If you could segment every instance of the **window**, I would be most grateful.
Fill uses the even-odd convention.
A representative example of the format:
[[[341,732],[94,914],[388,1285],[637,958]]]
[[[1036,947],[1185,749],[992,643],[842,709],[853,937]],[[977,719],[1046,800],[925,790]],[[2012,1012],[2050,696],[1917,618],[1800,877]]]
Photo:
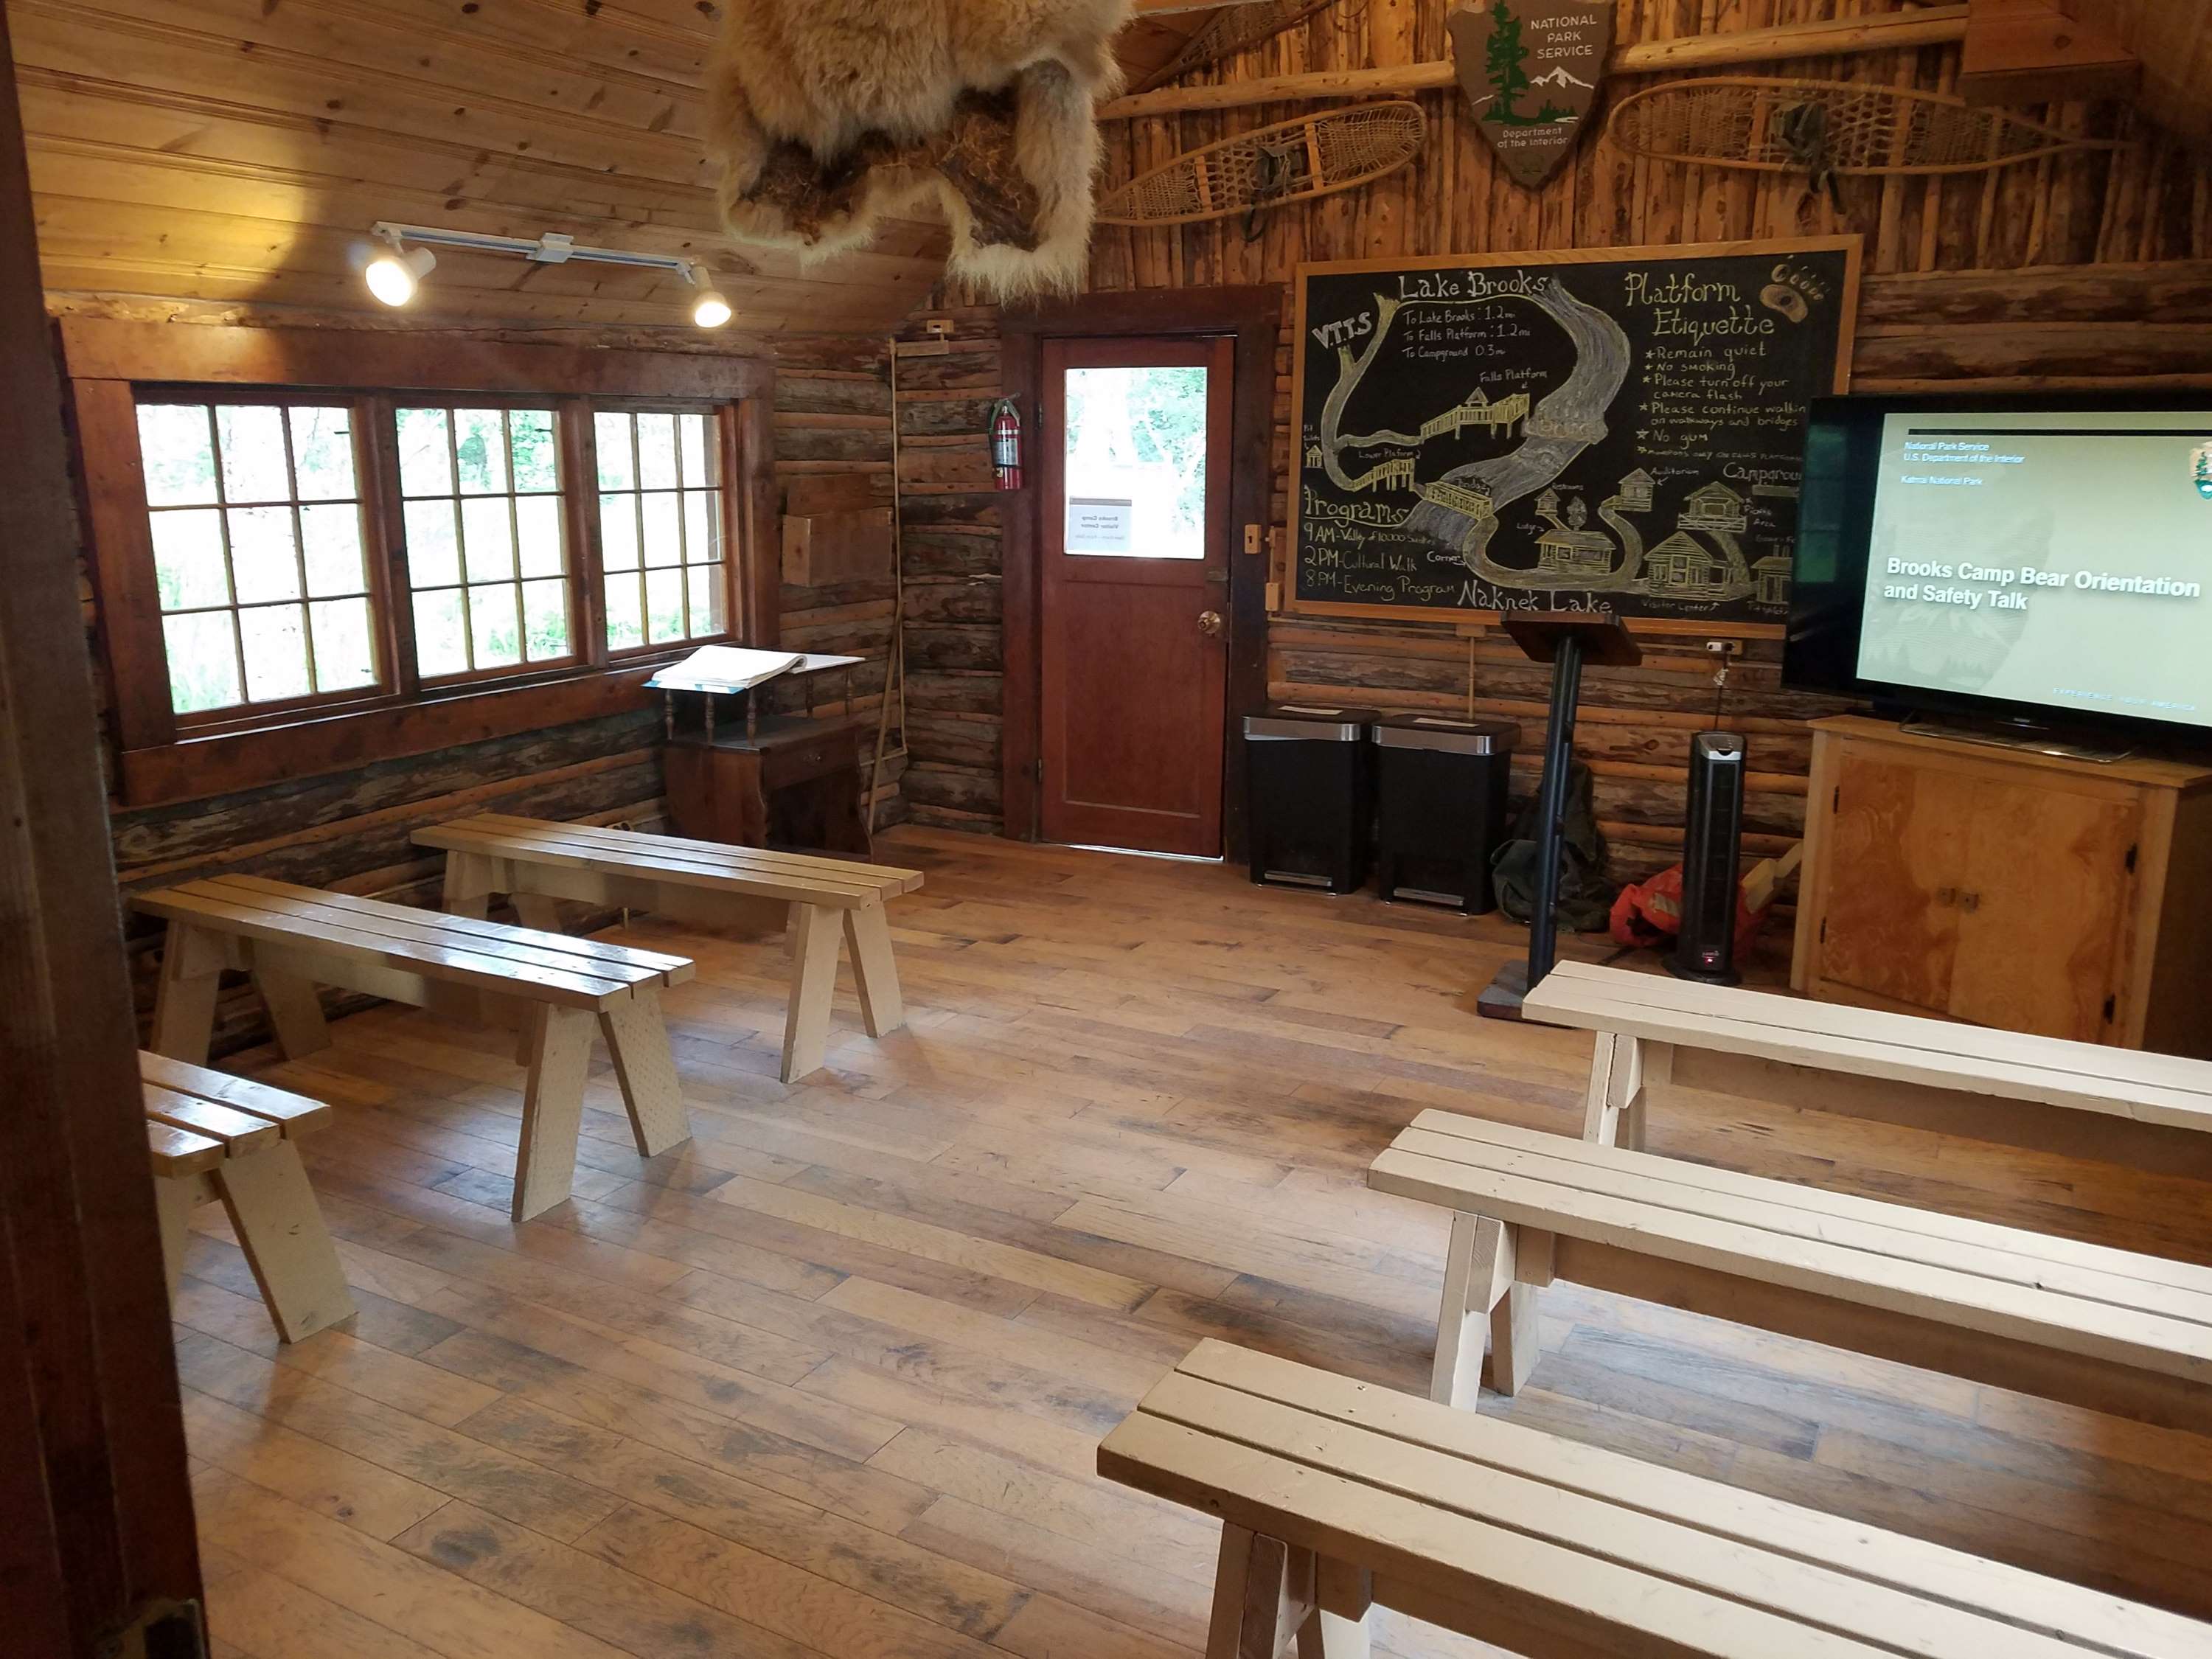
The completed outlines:
[[[574,656],[568,576],[570,566],[553,412],[548,408],[402,407],[396,410],[398,465],[416,665],[423,680],[568,660]]]
[[[607,646],[613,652],[717,636],[726,631],[727,586],[723,559],[723,512],[719,436],[713,419],[706,413],[664,410],[599,412],[595,422]]]
[[[712,639],[775,645],[779,569],[773,547],[773,369],[764,360],[404,331],[150,325],[71,317],[60,325],[83,467],[90,557],[125,805],[178,800],[643,708],[638,685],[653,665]]]
[[[191,716],[248,705],[284,705],[375,688],[381,684],[356,469],[354,411],[348,406],[252,402],[143,402],[137,409],[149,529],[173,711]]]

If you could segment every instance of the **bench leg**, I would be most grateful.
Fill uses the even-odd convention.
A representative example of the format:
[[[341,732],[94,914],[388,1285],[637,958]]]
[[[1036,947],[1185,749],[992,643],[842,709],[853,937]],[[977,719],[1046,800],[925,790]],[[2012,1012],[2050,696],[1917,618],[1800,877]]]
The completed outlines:
[[[552,898],[536,894],[516,892],[509,896],[520,925],[537,931],[556,933],[561,932],[557,902]]]
[[[588,1063],[597,1024],[592,1010],[545,1006],[537,1012],[515,1176],[511,1217],[517,1222],[529,1219],[570,1197]]]
[[[1582,1139],[1597,1145],[1617,1145],[1619,1118],[1613,1100],[1615,1073],[1626,1060],[1623,1051],[1626,1040],[1613,1034],[1601,1032],[1595,1038],[1590,1073],[1585,1099]]]
[[[690,1139],[690,1131],[657,991],[648,987],[600,1012],[599,1023],[613,1061],[640,1155],[650,1158]]]
[[[787,1084],[821,1068],[825,1060],[827,1032],[834,994],[841,927],[836,913],[823,907],[809,904],[793,905],[793,980],[787,1010],[780,1078]]]
[[[1455,1212],[1447,1256],[1431,1391],[1431,1399],[1462,1408],[1473,1408],[1477,1399],[1489,1314],[1510,1281],[1513,1264],[1512,1243],[1508,1229],[1491,1218]]]
[[[449,914],[482,920],[488,916],[489,897],[495,890],[493,882],[493,860],[480,854],[448,851],[441,907]]]
[[[1653,1092],[1671,1082],[1674,1044],[1623,1037],[1622,1042],[1632,1056],[1619,1086],[1620,1130],[1619,1144],[1626,1150],[1648,1151],[1648,1121]]]
[[[878,1038],[905,1024],[902,991],[892,951],[885,907],[878,903],[845,911],[844,931],[867,1034]]]
[[[343,1272],[296,1148],[289,1140],[222,1163],[210,1176],[228,1212],[281,1340],[295,1343],[356,1312]]]
[[[1277,1659],[1308,1622],[1315,1608],[1314,1558],[1310,1553],[1231,1524],[1224,1525],[1205,1659]]]
[[[1491,1356],[1491,1385],[1496,1392],[1510,1397],[1518,1393],[1532,1372],[1538,1357],[1538,1326],[1535,1287],[1516,1278],[1510,1281],[1490,1315]]]
[[[163,1261],[168,1297],[173,1304],[180,1283],[183,1257],[191,1212],[207,1195],[204,1176],[195,1176],[178,1177],[156,1176],[155,1182]]]
[[[1300,1659],[1371,1659],[1370,1613],[1373,1604],[1372,1576],[1368,1571],[1322,1557],[1318,1561],[1316,1573],[1317,1614],[1300,1633]]]
[[[279,1045],[287,1059],[296,1060],[329,1047],[331,1041],[314,983],[300,975],[257,969],[252,980],[264,1003]]]
[[[221,941],[206,932],[171,920],[166,933],[152,1036],[153,1050],[165,1056],[199,1066],[207,1061],[224,957]]]

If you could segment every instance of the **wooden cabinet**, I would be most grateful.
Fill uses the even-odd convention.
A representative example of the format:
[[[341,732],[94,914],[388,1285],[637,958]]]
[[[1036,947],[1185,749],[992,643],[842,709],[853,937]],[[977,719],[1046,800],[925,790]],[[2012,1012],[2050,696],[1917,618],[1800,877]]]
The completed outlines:
[[[2150,758],[2096,764],[1910,735],[1892,724],[1849,716],[1816,723],[1792,985],[1826,1000],[1951,1017],[1995,1028],[2212,1058],[2212,768]]]

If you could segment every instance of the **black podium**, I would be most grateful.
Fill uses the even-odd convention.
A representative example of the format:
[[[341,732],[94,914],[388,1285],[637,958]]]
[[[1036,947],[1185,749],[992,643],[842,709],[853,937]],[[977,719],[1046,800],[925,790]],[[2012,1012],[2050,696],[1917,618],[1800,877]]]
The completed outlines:
[[[1549,972],[1556,959],[1557,909],[1563,831],[1581,673],[1585,662],[1613,666],[1635,666],[1642,654],[1617,617],[1609,612],[1556,612],[1505,613],[1502,623],[1506,632],[1532,661],[1550,663],[1553,668],[1544,768],[1540,786],[1538,886],[1530,925],[1529,952],[1526,961],[1508,963],[1477,998],[1477,1012],[1485,1018],[1519,1020],[1527,992]]]

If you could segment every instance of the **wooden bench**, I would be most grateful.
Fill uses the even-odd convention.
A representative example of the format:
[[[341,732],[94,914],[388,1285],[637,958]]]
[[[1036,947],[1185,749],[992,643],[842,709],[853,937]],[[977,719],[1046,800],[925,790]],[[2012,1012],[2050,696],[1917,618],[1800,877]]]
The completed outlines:
[[[1528,1018],[1597,1033],[1585,1111],[1585,1138],[1642,1148],[1650,1113],[1675,1091],[1711,1091],[2177,1173],[2212,1178],[2212,1136],[2190,1133],[2212,1131],[2212,1063],[1686,981],[1669,976],[1562,962],[1528,996]]]
[[[331,1109],[323,1102],[141,1050],[139,1066],[169,1296],[173,1300],[179,1285],[189,1217],[199,1202],[222,1202],[281,1340],[293,1343],[353,1315],[356,1309],[295,1143],[332,1118]]]
[[[1223,1519],[1207,1659],[1274,1659],[1293,1642],[1305,1659],[1367,1659],[1371,1607],[1378,1604],[1533,1659],[1718,1656],[1731,1659],[2200,1659],[2212,1653],[2212,1626],[1496,1419],[1451,1409],[1306,1366],[1207,1340],[1152,1389],[1099,1447],[1102,1475]]]
[[[1517,1391],[1536,1359],[1535,1291],[1556,1278],[2027,1393],[2201,1432],[2212,1429],[2212,1269],[1640,1153],[1431,1109],[1422,1113],[1372,1164],[1370,1186],[1454,1211],[1431,1395],[1444,1403],[1471,1404],[1487,1324],[1494,1389]]]
[[[821,1068],[824,1059],[841,933],[849,953],[866,1031],[878,1038],[905,1023],[884,901],[920,888],[924,878],[916,872],[790,853],[500,815],[483,815],[417,831],[415,842],[448,852],[445,906],[456,913],[482,915],[490,896],[505,893],[528,925],[552,928],[556,899],[631,908],[698,925],[764,931],[789,930],[795,959],[779,1075],[787,1083]]]
[[[661,989],[694,976],[688,959],[242,876],[226,876],[131,896],[134,908],[168,921],[155,1012],[154,1048],[195,1064],[205,1061],[222,971],[247,971],[266,1003],[281,1048],[296,1059],[329,1042],[315,986],[332,985],[464,1018],[514,1025],[522,1033],[517,1058],[529,1066],[512,1214],[526,1220],[569,1196],[594,1026],[605,1036],[641,1156],[656,1156],[690,1137],[659,996]]]

